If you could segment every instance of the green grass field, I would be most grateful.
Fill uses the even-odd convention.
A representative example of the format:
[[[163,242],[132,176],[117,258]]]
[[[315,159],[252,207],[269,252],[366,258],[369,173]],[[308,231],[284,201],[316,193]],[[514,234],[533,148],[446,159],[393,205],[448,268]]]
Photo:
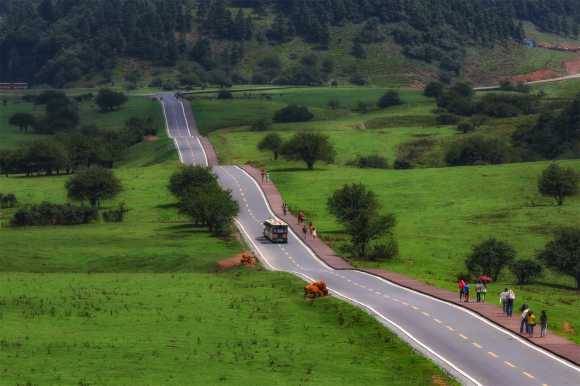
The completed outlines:
[[[99,127],[107,130],[111,130],[123,127],[125,121],[133,116],[144,117],[151,117],[156,120],[158,128],[158,136],[161,138],[167,138],[165,126],[161,110],[158,103],[153,102],[143,97],[130,97],[126,103],[119,109],[112,112],[104,112],[99,109],[94,102],[82,102],[78,103],[80,120],[79,125],[84,125],[95,124]],[[21,100],[21,105],[13,105],[11,101],[20,100],[19,98],[13,97],[7,100],[9,103],[5,106],[0,107],[0,150],[5,149],[13,149],[31,142],[44,136],[35,134],[32,127],[29,127],[27,132],[20,132],[19,128],[8,124],[9,119],[14,113],[21,112],[32,113],[38,119],[42,118],[45,113],[45,106],[38,106],[36,111],[34,111],[33,103],[27,103]],[[89,108],[92,104],[96,108]]]
[[[311,302],[302,300],[304,282],[289,274],[265,271],[259,265],[250,271],[244,267],[222,272],[218,262],[242,252],[244,246],[235,238],[211,238],[206,229],[192,226],[186,218],[178,214],[174,199],[165,188],[169,177],[179,166],[170,138],[138,143],[127,150],[124,158],[114,170],[126,188],[117,199],[103,204],[103,209],[113,208],[122,200],[131,210],[123,223],[98,222],[86,225],[11,228],[7,226],[15,209],[4,209],[0,225],[0,289],[1,320],[0,351],[3,384],[124,384],[137,385],[174,383],[178,384],[232,382],[236,384],[300,384],[308,382],[325,385],[365,383],[432,385],[430,384],[458,384],[427,359],[420,356],[371,317],[359,309],[337,299],[325,298]],[[0,192],[16,194],[22,205],[43,202],[63,203],[67,201],[64,185],[70,175],[33,177],[13,176],[0,178]],[[105,115],[109,120],[88,113],[83,119],[113,128],[126,119],[125,113],[116,111]],[[133,106],[142,114],[158,113],[142,103]]]
[[[537,193],[536,179],[548,162],[471,167],[404,170],[379,170],[348,167],[342,164],[357,155],[382,154],[391,162],[415,144],[418,152],[425,151],[421,159],[429,166],[439,166],[446,145],[464,137],[451,127],[419,126],[415,122],[427,122],[435,116],[430,112],[436,105],[413,90],[406,91],[408,104],[366,114],[344,111],[344,116],[333,120],[318,120],[315,104],[333,96],[347,103],[353,98],[337,90],[313,101],[307,90],[287,90],[306,105],[312,104],[316,117],[312,122],[296,124],[277,124],[272,128],[286,138],[301,130],[317,130],[328,134],[337,150],[336,165],[317,163],[314,170],[308,172],[304,164],[273,160],[272,153],[256,151],[255,145],[264,134],[248,132],[246,127],[219,130],[211,133],[210,138],[222,162],[241,164],[249,162],[258,167],[267,169],[286,202],[296,211],[303,210],[325,240],[337,251],[347,235],[326,209],[326,199],[345,183],[361,182],[378,194],[386,212],[397,214],[398,223],[395,232],[400,245],[400,257],[393,262],[379,264],[383,268],[404,274],[449,290],[455,290],[458,274],[466,271],[464,261],[472,246],[492,236],[513,244],[520,259],[535,257],[535,251],[543,247],[556,227],[580,221],[579,198],[569,198],[564,207],[557,207],[552,199],[544,198]],[[538,309],[546,309],[554,324],[550,329],[580,343],[580,338],[572,331],[564,332],[564,322],[568,322],[576,331],[580,329],[578,293],[570,289],[574,284],[573,279],[548,273],[533,286],[515,286],[521,300]],[[232,109],[219,107],[228,104],[243,103],[244,113],[255,118],[267,116],[261,107],[265,102],[247,101],[205,101],[202,107],[193,102],[198,122],[207,124],[211,128],[227,124],[226,117],[218,112]],[[518,119],[491,120],[475,133],[492,137],[501,137],[512,132]],[[499,293],[506,285],[514,287],[514,278],[507,269],[501,281],[490,285],[490,294]],[[547,88],[548,98],[558,98],[569,92],[571,81]],[[580,168],[580,161],[561,161],[565,165]],[[431,141],[431,145],[421,146],[422,141]],[[360,262],[353,262],[360,266],[370,266]]]

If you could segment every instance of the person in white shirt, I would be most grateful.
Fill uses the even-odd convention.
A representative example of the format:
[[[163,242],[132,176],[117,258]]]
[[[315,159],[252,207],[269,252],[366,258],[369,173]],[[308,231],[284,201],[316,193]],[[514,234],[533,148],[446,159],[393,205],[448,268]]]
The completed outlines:
[[[481,300],[481,295],[480,297],[482,286],[481,281],[479,281],[476,285],[476,294],[477,302],[480,302]]]
[[[508,289],[506,287],[505,291],[500,293],[500,302],[502,305],[503,312],[505,315],[506,311],[506,306],[507,302],[506,301],[507,291]]]

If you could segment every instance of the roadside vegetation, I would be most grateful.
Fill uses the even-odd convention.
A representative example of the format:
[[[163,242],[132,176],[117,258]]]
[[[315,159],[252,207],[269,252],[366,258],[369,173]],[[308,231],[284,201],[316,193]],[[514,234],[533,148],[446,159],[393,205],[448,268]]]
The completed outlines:
[[[578,195],[566,195],[563,205],[558,205],[558,191],[551,194],[540,190],[538,182],[543,172],[551,167],[553,161],[520,162],[492,165],[484,160],[470,167],[448,167],[445,157],[454,146],[462,146],[478,138],[510,148],[513,134],[522,128],[533,131],[539,114],[500,118],[481,115],[458,117],[459,121],[437,125],[437,119],[447,113],[436,105],[435,100],[422,96],[421,91],[399,90],[402,105],[379,109],[377,103],[385,90],[374,90],[373,98],[359,99],[371,105],[365,110],[359,110],[357,90],[285,90],[282,97],[274,96],[271,101],[236,99],[224,102],[198,100],[192,103],[201,131],[228,126],[229,118],[216,112],[226,111],[239,104],[244,115],[241,126],[212,131],[210,138],[224,163],[249,163],[260,169],[266,169],[293,212],[304,211],[308,221],[313,221],[321,238],[340,254],[351,239],[346,222],[335,220],[327,206],[327,201],[343,184],[362,183],[365,188],[376,193],[381,207],[380,214],[392,213],[397,221],[393,233],[398,245],[398,252],[387,259],[350,259],[351,264],[363,267],[382,267],[454,291],[461,276],[471,278],[485,272],[469,272],[465,263],[474,247],[491,238],[507,243],[516,253],[513,264],[506,264],[488,291],[500,293],[506,286],[514,288],[520,300],[532,304],[534,308],[550,310],[553,330],[579,343],[577,332],[580,328],[576,282],[572,276],[558,274],[556,269],[549,269],[537,256],[553,238],[559,227],[579,222]],[[258,150],[257,146],[266,135],[278,134],[284,143],[298,132],[321,133],[327,136],[336,154],[333,164],[318,164],[310,171],[303,162],[290,162],[282,157],[275,158],[272,149]],[[310,122],[274,124],[264,132],[254,132],[248,129],[254,119],[271,119],[279,104],[299,101],[316,115]],[[576,94],[568,91],[579,85],[577,80],[558,85],[534,86],[528,95],[545,92],[538,111],[548,108],[556,118],[569,106]],[[573,140],[555,154],[556,162],[563,170],[579,170],[580,164],[566,149],[575,149]],[[368,158],[379,157],[376,164],[390,169],[368,167]],[[469,122],[472,130],[457,130],[458,122]],[[325,106],[327,100],[336,100],[345,108]],[[556,173],[563,176],[568,187],[576,178]],[[471,99],[477,103],[484,100],[477,92]],[[542,275],[536,275],[536,264],[543,264]],[[531,261],[534,265],[517,264],[524,260]],[[546,187],[561,186],[547,182]],[[540,152],[535,159],[543,159]],[[512,91],[495,94],[507,95]],[[230,106],[224,109],[222,103]]]
[[[337,299],[325,298],[310,302],[302,299],[304,282],[288,274],[267,272],[261,266],[239,267],[240,255],[246,248],[230,228],[232,206],[221,207],[228,193],[217,189],[210,170],[202,170],[206,183],[195,187],[187,177],[192,169],[179,164],[170,138],[136,142],[124,150],[112,169],[80,163],[74,173],[49,174],[44,166],[28,176],[15,170],[0,179],[1,226],[0,287],[8,289],[0,294],[3,327],[0,333],[0,347],[6,367],[1,380],[15,384],[78,384],[121,383],[159,384],[171,381],[187,384],[192,378],[211,385],[220,382],[253,383],[262,382],[335,384],[376,383],[453,384],[457,383],[363,311]],[[129,131],[132,114],[125,108],[111,112],[80,115],[80,124],[65,135],[79,134],[84,118],[99,118],[98,131],[117,133]],[[130,98],[127,102],[140,117],[159,116],[160,106],[143,98]],[[2,152],[28,145],[19,138],[27,136],[50,141],[62,134],[40,135],[20,130],[7,132],[15,139]],[[191,189],[211,189],[211,202],[196,202]],[[219,224],[196,209],[216,203]],[[307,354],[314,346],[320,354],[315,361]],[[12,111],[5,109],[0,118],[4,122]],[[90,184],[99,180],[98,190]]]

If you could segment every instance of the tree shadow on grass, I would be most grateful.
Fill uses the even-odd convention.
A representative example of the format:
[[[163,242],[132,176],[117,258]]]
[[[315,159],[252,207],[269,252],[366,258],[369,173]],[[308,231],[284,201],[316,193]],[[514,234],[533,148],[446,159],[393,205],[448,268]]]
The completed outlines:
[[[158,208],[162,209],[166,209],[177,208],[178,204],[176,203],[170,203],[168,204],[162,204],[155,206]]]
[[[569,291],[571,291],[580,292],[573,286],[572,286],[556,283],[549,283],[537,281],[533,284],[540,286]]]

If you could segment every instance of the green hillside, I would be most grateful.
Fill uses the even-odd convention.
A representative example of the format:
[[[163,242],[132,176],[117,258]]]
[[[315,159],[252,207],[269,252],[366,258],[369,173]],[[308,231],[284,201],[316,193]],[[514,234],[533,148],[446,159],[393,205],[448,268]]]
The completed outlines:
[[[31,86],[68,88],[102,86],[149,91],[165,89],[268,83],[312,85],[325,85],[334,81],[341,85],[362,85],[419,88],[431,80],[441,79],[447,82],[463,79],[478,85],[495,84],[500,77],[509,76],[516,80],[537,80],[578,72],[580,5],[559,0],[510,0],[506,1],[464,0],[395,1],[391,0],[291,0],[175,0],[164,2],[141,0],[135,2],[106,0],[96,3],[85,0],[73,4],[62,0],[11,0],[0,11],[0,24],[6,33],[2,35],[0,76],[1,82],[28,82]],[[531,39],[543,47],[529,48],[526,39]]]

